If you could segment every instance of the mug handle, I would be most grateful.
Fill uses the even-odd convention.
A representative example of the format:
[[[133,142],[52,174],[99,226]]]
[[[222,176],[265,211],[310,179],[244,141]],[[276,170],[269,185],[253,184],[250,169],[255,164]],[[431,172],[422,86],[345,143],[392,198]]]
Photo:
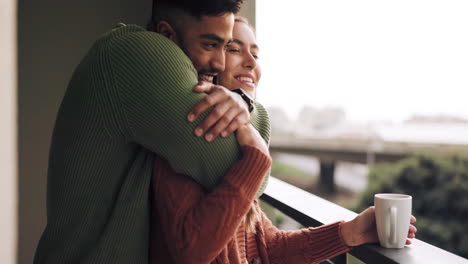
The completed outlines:
[[[390,209],[391,216],[390,227],[390,235],[392,245],[397,243],[397,234],[396,230],[397,222],[397,208],[393,206]]]

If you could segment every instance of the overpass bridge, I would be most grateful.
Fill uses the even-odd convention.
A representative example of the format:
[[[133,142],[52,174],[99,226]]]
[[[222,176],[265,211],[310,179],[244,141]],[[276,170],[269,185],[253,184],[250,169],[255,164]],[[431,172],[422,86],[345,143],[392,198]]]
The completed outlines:
[[[428,143],[399,142],[393,141],[385,141],[375,138],[334,138],[316,137],[282,136],[274,135],[271,140],[270,149],[273,156],[276,153],[282,153],[297,154],[305,156],[312,156],[316,158],[320,161],[320,176],[319,185],[325,190],[331,192],[335,191],[334,175],[336,164],[339,161],[366,164],[370,165],[379,162],[394,162],[412,155],[419,153],[431,153],[443,155],[447,155],[453,153],[463,153],[468,155],[468,145]]]

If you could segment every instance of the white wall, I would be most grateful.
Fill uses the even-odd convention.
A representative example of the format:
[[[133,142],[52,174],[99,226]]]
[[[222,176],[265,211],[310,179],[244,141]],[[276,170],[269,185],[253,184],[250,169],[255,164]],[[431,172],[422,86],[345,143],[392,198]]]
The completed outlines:
[[[243,5],[240,12],[240,15],[246,17],[249,21],[250,24],[255,28],[256,28],[256,1],[254,0],[247,0]]]
[[[17,89],[16,74],[16,62],[17,58],[16,41],[16,0],[1,0],[0,5],[0,105],[0,211],[0,259],[1,263],[11,264],[16,263],[17,219],[17,154],[16,119],[17,115],[16,106],[16,93]]]

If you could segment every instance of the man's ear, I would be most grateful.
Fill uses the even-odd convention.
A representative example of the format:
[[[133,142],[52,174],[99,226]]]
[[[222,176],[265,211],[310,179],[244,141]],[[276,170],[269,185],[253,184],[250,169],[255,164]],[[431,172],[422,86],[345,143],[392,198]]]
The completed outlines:
[[[173,27],[166,21],[160,21],[156,26],[155,32],[156,30],[156,32],[161,34],[171,40],[176,43],[178,43],[178,40],[177,35]]]

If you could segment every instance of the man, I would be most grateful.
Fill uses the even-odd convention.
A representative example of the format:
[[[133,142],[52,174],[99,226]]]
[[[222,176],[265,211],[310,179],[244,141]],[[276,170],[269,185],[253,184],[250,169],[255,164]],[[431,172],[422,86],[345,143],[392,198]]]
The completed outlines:
[[[224,50],[231,38],[235,14],[239,10],[242,0],[205,0],[193,1],[175,0],[171,1],[158,1],[156,7],[158,11],[154,17],[169,14],[176,19],[170,23],[159,23],[157,29],[162,35],[147,31],[139,27],[122,25],[107,33],[95,43],[75,71],[66,92],[57,117],[50,152],[48,177],[47,212],[48,222],[37,249],[34,263],[146,263],[148,259],[149,237],[149,187],[154,157],[153,152],[167,159],[176,171],[190,176],[209,190],[215,186],[240,155],[236,139],[229,135],[240,126],[249,121],[248,107],[241,96],[211,83],[218,73],[224,69]],[[262,114],[251,108],[253,121],[262,118]],[[195,89],[198,93],[193,93],[192,89],[198,81],[202,81]],[[213,141],[221,133],[225,138]],[[205,111],[213,106],[213,110],[209,114]],[[263,128],[264,134],[268,134],[269,128]],[[178,16],[176,12],[182,12],[184,16]]]

